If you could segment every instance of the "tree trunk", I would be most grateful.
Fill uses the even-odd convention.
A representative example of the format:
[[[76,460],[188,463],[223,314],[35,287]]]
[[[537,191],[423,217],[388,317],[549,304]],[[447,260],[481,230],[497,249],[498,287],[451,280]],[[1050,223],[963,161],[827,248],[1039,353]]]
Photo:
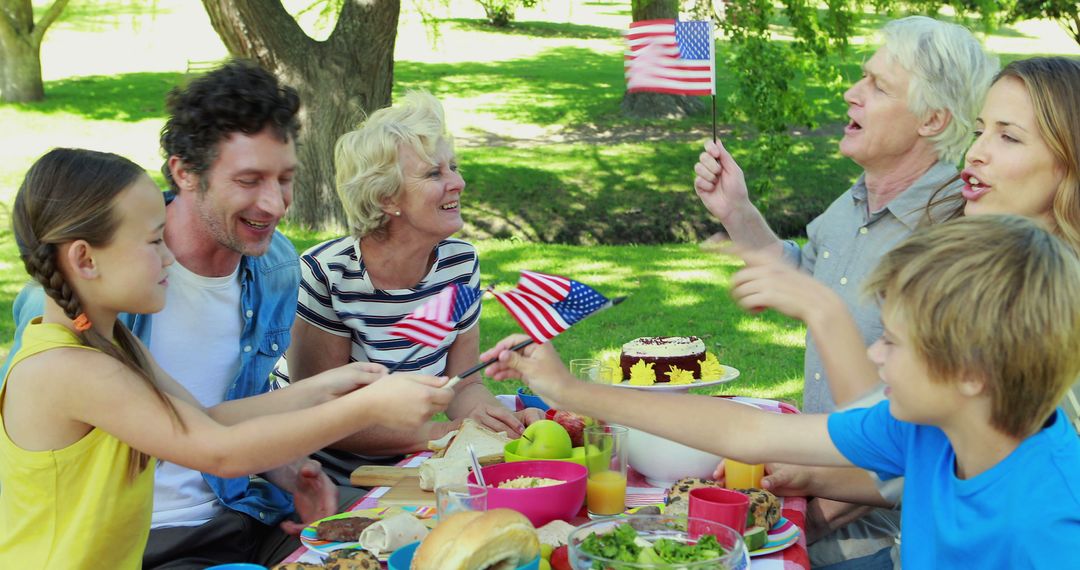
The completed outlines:
[[[674,19],[678,17],[679,4],[677,0],[631,0],[631,7],[632,21],[636,22],[641,21],[655,19]]]
[[[701,112],[707,107],[699,98],[662,93],[640,92],[624,92],[621,108],[624,115],[640,118],[680,118]],[[677,19],[679,6],[678,0],[631,0],[632,18],[633,22],[655,19]]]
[[[44,13],[38,23],[34,23],[31,0],[0,0],[0,100],[7,102],[20,102],[39,101],[45,98],[41,73],[40,48],[45,32],[65,8],[69,0],[56,0]]]
[[[295,196],[288,218],[301,226],[311,229],[343,230],[346,220],[334,186],[333,147],[339,137],[356,126],[366,114],[390,104],[393,81],[393,55],[400,5],[399,0],[344,0],[333,34],[324,41],[316,41],[307,36],[279,3],[256,0],[202,0],[213,25],[232,55],[252,59],[298,90],[301,100],[298,156],[300,164],[294,187]]]
[[[40,46],[26,41],[21,36],[11,43],[3,42],[2,49],[3,53],[2,70],[0,74],[0,93],[4,102],[20,102],[39,101],[44,99],[44,92],[40,62]]]

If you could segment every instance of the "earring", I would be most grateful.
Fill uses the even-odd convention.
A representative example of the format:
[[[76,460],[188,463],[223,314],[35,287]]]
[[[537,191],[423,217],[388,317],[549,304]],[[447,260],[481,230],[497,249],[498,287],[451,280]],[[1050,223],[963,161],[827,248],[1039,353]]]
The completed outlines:
[[[399,216],[401,215],[401,211],[399,210],[397,212],[396,210],[394,214],[395,216]]]

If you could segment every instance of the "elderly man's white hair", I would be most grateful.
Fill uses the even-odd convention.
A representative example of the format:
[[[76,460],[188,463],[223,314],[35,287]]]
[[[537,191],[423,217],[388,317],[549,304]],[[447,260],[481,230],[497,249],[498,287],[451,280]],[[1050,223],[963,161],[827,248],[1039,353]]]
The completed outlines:
[[[923,16],[912,16],[888,22],[882,30],[883,44],[890,58],[911,74],[908,95],[908,107],[919,118],[925,117],[934,110],[946,110],[951,116],[951,120],[943,131],[931,138],[940,159],[955,163],[959,161],[970,142],[975,120],[987,91],[998,69],[997,59],[987,54],[974,36],[964,27],[939,21]]]

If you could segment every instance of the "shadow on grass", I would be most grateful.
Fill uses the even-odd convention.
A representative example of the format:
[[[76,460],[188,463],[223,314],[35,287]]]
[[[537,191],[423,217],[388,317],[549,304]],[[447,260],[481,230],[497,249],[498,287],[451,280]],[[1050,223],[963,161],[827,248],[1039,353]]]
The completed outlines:
[[[424,88],[436,94],[465,98],[499,93],[501,104],[488,110],[501,119],[544,125],[617,120],[618,107],[624,88],[621,56],[575,47],[560,47],[544,51],[536,57],[502,62],[486,62],[425,63],[401,61],[395,63],[395,88],[400,93],[407,89]]]
[[[108,76],[84,76],[45,82],[46,99],[40,102],[11,104],[22,111],[50,114],[55,113],[68,113],[80,115],[90,119],[132,122],[165,117],[164,104],[165,96],[171,88],[182,83],[184,77],[183,73],[167,72],[139,72]]]
[[[453,18],[439,21],[453,24],[461,30],[509,35],[516,35],[540,38],[612,39],[621,38],[621,33],[617,30],[606,27],[568,23],[533,21],[512,21],[507,27],[496,27],[482,19]]]

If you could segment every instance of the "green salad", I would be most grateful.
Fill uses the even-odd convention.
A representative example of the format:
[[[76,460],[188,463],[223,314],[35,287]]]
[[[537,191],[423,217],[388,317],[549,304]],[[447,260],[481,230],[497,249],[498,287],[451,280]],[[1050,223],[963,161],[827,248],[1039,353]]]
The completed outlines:
[[[655,568],[664,568],[677,569],[682,564],[712,560],[723,556],[726,552],[713,535],[702,536],[695,544],[688,544],[677,540],[662,538],[652,542],[639,537],[637,531],[629,524],[620,524],[610,533],[589,535],[578,548],[590,555],[616,561],[651,565]],[[593,570],[605,570],[609,568],[620,568],[594,560]]]

